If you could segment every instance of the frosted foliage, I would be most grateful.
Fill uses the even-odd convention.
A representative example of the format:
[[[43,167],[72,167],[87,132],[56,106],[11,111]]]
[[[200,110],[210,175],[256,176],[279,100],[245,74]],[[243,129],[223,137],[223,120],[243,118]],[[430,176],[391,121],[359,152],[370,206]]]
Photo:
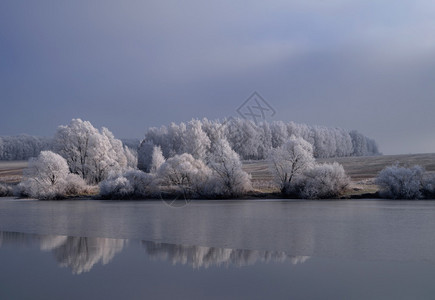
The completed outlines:
[[[0,184],[0,197],[5,197],[14,195],[13,194],[13,188],[9,185],[1,183]]]
[[[378,175],[375,182],[380,188],[380,192],[383,197],[397,199],[417,199],[422,197],[422,191],[421,193],[424,170],[421,166],[415,166],[411,168],[399,167],[397,164],[389,167],[384,168]]]
[[[187,194],[199,195],[204,193],[205,184],[209,179],[211,175],[211,170],[200,160],[196,159],[190,154],[185,153],[180,155],[176,155],[162,164],[158,171],[157,176],[161,185]]]
[[[423,177],[422,184],[423,188],[423,192],[427,198],[429,198],[433,199],[435,195],[435,173],[425,173]]]
[[[141,199],[148,198],[154,195],[155,190],[154,185],[154,178],[151,174],[145,173],[139,170],[129,170],[124,173],[116,174],[112,174],[109,178],[105,180],[100,183],[100,196],[107,199],[133,199],[137,198]]]
[[[27,135],[20,135],[16,136],[6,136],[0,137],[0,160],[28,160],[29,158],[38,156],[41,151],[46,150],[51,150],[52,146],[52,140],[48,138],[43,137],[39,137]]]
[[[81,177],[69,173],[69,169],[65,159],[59,155],[49,151],[42,151],[38,157],[30,160],[28,168],[23,171],[24,179],[17,188],[17,193],[22,195],[40,199],[53,199],[62,198],[69,195],[75,195],[82,192],[86,189],[86,185]]]
[[[79,175],[84,179],[88,179],[89,167],[89,149],[96,146],[92,143],[96,142],[92,137],[98,134],[98,130],[94,128],[90,122],[77,119],[73,119],[69,125],[63,126],[64,125],[59,126],[54,138],[54,150],[67,160],[68,165],[71,172]]]
[[[295,181],[295,186],[300,189],[298,191],[300,197],[310,199],[333,198],[338,197],[344,193],[350,182],[350,178],[346,174],[342,166],[335,162],[332,164],[319,164],[305,171],[302,176],[298,177]],[[290,187],[290,190],[295,187]]]
[[[80,195],[84,193],[88,192],[89,189],[86,183],[79,175],[70,173],[66,176],[64,190],[64,195],[67,196],[73,196]]]
[[[74,118],[68,126],[59,126],[54,138],[54,150],[66,159],[71,173],[79,175],[89,183],[97,183],[106,178],[111,171],[121,170],[127,167],[127,159],[121,141],[114,138],[113,134],[108,129],[103,128],[101,133],[89,122]]]
[[[59,155],[50,151],[42,151],[39,156],[35,159],[30,159],[29,162],[28,168],[24,170],[24,176],[28,178],[32,177],[40,183],[44,185],[55,185],[60,182],[64,181],[69,173],[69,169],[65,159]]]
[[[258,157],[258,149],[260,146],[260,132],[255,124],[251,122],[247,121],[243,119],[235,119],[226,124],[226,138],[229,143],[231,147],[236,153],[240,153],[246,159],[253,159]]]
[[[242,165],[238,154],[232,150],[229,144],[226,140],[222,139],[213,144],[208,158],[206,159],[209,166],[213,171],[213,180],[210,181],[207,189],[210,194],[214,194],[218,196],[238,196],[243,194],[252,189],[250,177],[242,168]]]
[[[196,158],[202,158],[208,147],[221,139],[226,139],[234,151],[243,159],[266,159],[270,150],[282,146],[292,135],[303,138],[313,146],[313,153],[315,157],[335,157],[375,155],[379,153],[375,140],[370,139],[356,131],[348,131],[338,128],[330,128],[318,126],[311,126],[292,122],[286,123],[279,121],[269,123],[263,122],[256,124],[249,120],[243,119],[229,119],[222,122],[204,119],[190,121],[187,125],[183,123],[177,124],[171,123],[168,127],[152,128],[148,129],[145,135],[144,141],[161,146],[163,154],[167,158],[186,152],[191,154]],[[139,161],[141,155],[139,152]]]
[[[152,155],[150,172],[152,173],[156,173],[160,168],[161,166],[165,161],[165,159],[162,153],[161,147],[159,146],[154,146]]]
[[[103,127],[102,130],[102,135],[106,137],[110,144],[111,148],[110,150],[113,151],[112,155],[114,155],[114,159],[121,169],[123,169],[127,167],[127,157],[126,157],[122,141],[118,139],[115,138],[112,132],[110,132],[107,128]]]
[[[135,150],[133,150],[127,146],[124,146],[124,151],[127,161],[127,168],[133,168],[133,169],[137,168],[138,162],[137,151]]]
[[[278,185],[282,192],[290,185],[295,177],[303,173],[306,169],[311,168],[314,164],[313,149],[310,143],[299,137],[291,136],[283,145],[270,151],[269,160],[269,168],[274,177],[274,181]]]
[[[191,154],[194,158],[199,159],[204,159],[210,146],[210,140],[206,133],[202,129],[201,121],[197,120],[193,120],[188,123],[185,137],[184,146],[184,150],[183,152]]]

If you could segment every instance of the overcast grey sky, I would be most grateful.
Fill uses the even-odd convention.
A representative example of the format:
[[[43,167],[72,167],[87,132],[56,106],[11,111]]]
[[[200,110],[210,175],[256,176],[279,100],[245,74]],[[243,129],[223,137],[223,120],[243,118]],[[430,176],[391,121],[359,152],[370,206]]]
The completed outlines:
[[[90,121],[97,127],[106,126],[118,137],[142,137],[147,127],[205,117],[212,119],[238,115],[236,110],[254,90],[259,92],[277,112],[271,120],[291,121],[357,130],[377,140],[383,154],[435,152],[435,1],[334,0],[324,1],[305,0],[253,1],[165,1],[31,1],[1,0],[0,5],[0,135],[28,134],[51,136],[58,126],[78,117]]]

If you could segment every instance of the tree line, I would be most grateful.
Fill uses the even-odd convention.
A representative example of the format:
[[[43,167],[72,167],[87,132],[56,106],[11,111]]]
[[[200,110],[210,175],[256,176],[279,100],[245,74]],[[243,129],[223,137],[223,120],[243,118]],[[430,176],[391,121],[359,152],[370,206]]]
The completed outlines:
[[[256,124],[246,120],[236,119],[223,122],[194,119],[186,124],[177,125],[173,123],[168,127],[152,128],[147,131],[146,137],[141,143],[137,153],[126,146],[106,128],[97,129],[89,122],[74,118],[69,124],[59,126],[51,142],[51,151],[41,151],[37,157],[30,159],[28,168],[24,172],[23,181],[14,189],[17,195],[45,199],[56,199],[76,195],[92,193],[93,188],[98,186],[100,197],[118,199],[169,197],[177,196],[193,198],[232,198],[245,195],[253,190],[251,176],[242,169],[241,158],[259,159],[263,158],[268,160],[277,185],[283,194],[306,198],[320,198],[337,197],[344,192],[350,181],[340,164],[316,164],[314,158],[316,152],[320,158],[339,153],[341,155],[372,154],[377,153],[376,143],[362,135],[342,130],[280,122]],[[316,137],[310,141],[301,136],[309,133],[306,138]],[[336,150],[342,144],[347,150]]]
[[[26,160],[32,157],[38,156],[41,151],[48,150],[52,149],[52,138],[34,136],[28,135],[18,135],[16,136],[4,136],[0,137],[0,160],[12,161],[13,160]]]
[[[148,129],[139,149],[139,164],[142,164],[142,154],[147,152],[154,145],[160,146],[165,157],[171,157],[176,154],[189,153],[196,157],[203,157],[210,146],[217,139],[226,139],[231,147],[243,160],[259,160],[266,159],[270,150],[280,147],[292,136],[301,137],[312,145],[314,157],[319,158],[379,155],[379,150],[376,142],[355,130],[349,131],[339,128],[331,128],[320,126],[312,126],[291,122],[285,123],[281,121],[255,123],[249,120],[241,119],[230,119],[222,121],[211,121],[205,118],[201,120],[194,119],[187,123],[183,122],[179,124],[172,123],[168,126],[154,127]]]

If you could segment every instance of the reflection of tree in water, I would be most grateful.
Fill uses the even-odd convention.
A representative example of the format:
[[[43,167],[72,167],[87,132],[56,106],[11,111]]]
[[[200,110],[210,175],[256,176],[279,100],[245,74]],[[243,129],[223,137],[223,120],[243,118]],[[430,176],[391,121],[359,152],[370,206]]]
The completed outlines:
[[[289,261],[293,264],[304,263],[310,256],[291,256],[281,251],[267,251],[253,250],[235,249],[197,246],[193,246],[142,241],[148,255],[152,258],[171,261],[174,264],[183,264],[191,266],[194,268],[207,268],[211,266],[246,266],[254,264],[258,262],[268,262],[272,261],[279,262]]]
[[[60,266],[70,268],[74,274],[79,274],[90,271],[96,263],[108,264],[113,259],[116,254],[121,252],[129,240],[121,239],[78,237],[74,237],[58,235],[45,235],[5,232],[0,232],[0,246],[10,244],[22,246],[38,245],[41,250],[46,251],[51,251]],[[306,256],[292,256],[282,251],[251,250],[196,246],[162,243],[158,243],[147,241],[141,241],[148,255],[151,258],[171,261],[174,264],[182,264],[191,266],[194,268],[207,268],[211,266],[245,266],[252,265],[258,262],[268,262],[272,261],[279,262],[289,261],[293,264],[303,263],[310,257]]]
[[[79,274],[90,271],[94,265],[100,262],[104,265],[110,262],[116,254],[122,251],[128,240],[119,239],[99,238],[77,237],[73,237],[58,235],[43,235],[7,232],[0,232],[0,246],[3,244],[12,244],[22,246],[29,246],[33,244],[38,244],[41,250],[46,251],[51,251],[61,267],[70,267],[74,274]]]
[[[62,244],[55,244],[60,240],[56,236],[55,239],[48,241],[48,243],[53,242],[54,248],[45,250],[52,250],[56,259],[62,267],[67,267],[71,268],[74,274],[78,274],[90,271],[94,265],[100,262],[104,265],[110,262],[116,254],[122,251],[127,241],[127,240],[118,239],[100,238],[72,237],[67,237]]]

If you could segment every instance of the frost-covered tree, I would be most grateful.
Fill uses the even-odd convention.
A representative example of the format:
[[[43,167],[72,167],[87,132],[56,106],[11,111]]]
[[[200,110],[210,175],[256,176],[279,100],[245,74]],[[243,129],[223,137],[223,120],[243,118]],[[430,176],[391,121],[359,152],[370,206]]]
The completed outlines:
[[[203,194],[206,182],[209,180],[212,172],[201,160],[196,159],[190,154],[185,153],[180,155],[176,155],[168,159],[162,164],[158,170],[157,175],[160,184],[164,189],[176,192],[180,192],[186,195],[191,195],[195,196]]]
[[[30,159],[28,167],[23,173],[25,179],[19,184],[18,191],[19,194],[40,199],[53,199],[62,198],[69,195],[73,195],[80,193],[86,189],[86,185],[82,179],[76,175],[70,173],[69,168],[65,159],[59,155],[50,151],[42,151],[38,157]]]
[[[277,148],[281,146],[288,139],[288,135],[287,128],[284,122],[280,121],[274,121],[276,122],[272,122],[270,126],[271,130],[271,140],[272,148]]]
[[[335,198],[338,197],[344,193],[350,182],[350,178],[346,174],[343,167],[335,161],[333,164],[318,164],[304,171],[302,175],[297,177],[293,186],[292,186],[290,191],[296,194],[302,198],[315,199]]]
[[[162,147],[163,152],[166,157],[171,157],[177,154],[182,154],[186,148],[186,137],[187,129],[186,124],[182,122],[178,125],[174,123],[171,123],[167,131],[167,136]],[[165,152],[165,145],[168,148]]]
[[[213,180],[209,182],[208,193],[218,196],[235,197],[243,194],[252,189],[250,177],[242,168],[242,165],[238,154],[233,150],[231,148],[228,142],[224,139],[222,139],[213,144],[211,147],[210,153],[207,159],[207,164],[213,171]]]
[[[258,132],[259,139],[258,154],[258,158],[262,159],[266,159],[270,150],[271,148],[272,150],[272,132],[270,128],[269,123],[265,122],[262,122],[259,126],[259,134]]]
[[[127,168],[129,168],[133,169],[137,168],[138,164],[137,150],[133,150],[129,147],[128,146],[124,146],[124,151],[127,161]]]
[[[152,155],[151,162],[150,172],[153,173],[157,173],[161,166],[165,161],[165,159],[164,157],[160,146],[154,146]]]
[[[138,169],[148,173],[151,171],[152,157],[154,150],[155,145],[152,141],[144,140],[143,140],[140,145],[138,149]]]
[[[203,160],[206,156],[208,150],[210,146],[210,140],[206,133],[203,131],[201,121],[197,120],[191,120],[187,126],[184,144],[184,150],[183,152],[191,154],[194,158]]]
[[[24,176],[28,178],[32,178],[36,181],[42,185],[50,186],[54,186],[59,183],[63,183],[69,173],[69,169],[67,163],[65,159],[59,155],[50,151],[42,151],[37,158],[33,158],[29,160],[28,168],[24,172]]]
[[[127,159],[123,145],[122,141],[118,139],[115,138],[112,132],[107,129],[108,128],[103,127],[101,131],[102,136],[105,137],[110,144],[109,150],[113,157],[116,163],[121,169],[125,169],[127,166]]]
[[[219,139],[226,139],[234,151],[243,159],[265,159],[270,149],[280,147],[292,135],[303,138],[313,146],[314,157],[325,157],[373,155],[379,154],[376,142],[355,131],[349,132],[343,129],[299,124],[293,122],[285,123],[281,121],[276,121],[271,123],[263,122],[256,124],[249,120],[229,118],[223,121],[197,120],[190,121],[187,125],[183,123],[177,124],[172,123],[167,127],[151,128],[146,132],[144,142],[151,142],[155,145],[161,146],[163,154],[167,158],[187,152],[198,158],[202,159],[206,148],[214,143]],[[141,155],[139,152],[139,161]]]
[[[392,166],[384,168],[378,175],[375,182],[380,188],[380,193],[382,197],[397,199],[418,199],[422,197],[422,185],[424,170],[421,166],[416,166],[409,168],[401,167],[396,164]]]
[[[303,173],[306,169],[310,168],[314,165],[313,148],[311,144],[299,137],[291,136],[283,145],[275,149],[271,150],[269,157],[269,167],[274,177],[276,184],[280,187],[281,192],[285,192],[288,187],[292,184],[292,180],[297,176]]]
[[[67,160],[70,172],[77,174],[84,179],[88,179],[90,149],[95,146],[95,141],[94,137],[98,135],[98,130],[92,126],[90,122],[79,119],[73,119],[69,125],[60,125],[54,137],[54,150]]]
[[[54,138],[54,150],[66,159],[71,173],[77,174],[89,183],[97,183],[105,179],[111,171],[116,171],[121,170],[127,167],[127,159],[121,141],[114,138],[113,134],[108,129],[103,128],[101,132],[92,126],[90,122],[77,119],[73,119],[69,125],[63,126],[59,126]]]
[[[217,120],[216,121],[212,121],[205,118],[202,121],[202,127],[204,131],[207,135],[210,141],[210,145],[216,142],[221,139],[224,139],[226,135],[227,127],[227,122],[223,122],[223,123]]]
[[[259,131],[256,125],[252,122],[248,120],[240,119],[232,119],[227,122],[226,131],[227,129],[226,138],[232,149],[242,157],[245,159],[253,159],[258,157],[258,149],[260,145]]]
[[[5,136],[0,139],[0,160],[28,160],[29,158],[38,156],[41,151],[46,150],[51,150],[52,146],[52,140],[48,138],[43,137],[39,137],[27,135],[20,135],[16,136]]]

